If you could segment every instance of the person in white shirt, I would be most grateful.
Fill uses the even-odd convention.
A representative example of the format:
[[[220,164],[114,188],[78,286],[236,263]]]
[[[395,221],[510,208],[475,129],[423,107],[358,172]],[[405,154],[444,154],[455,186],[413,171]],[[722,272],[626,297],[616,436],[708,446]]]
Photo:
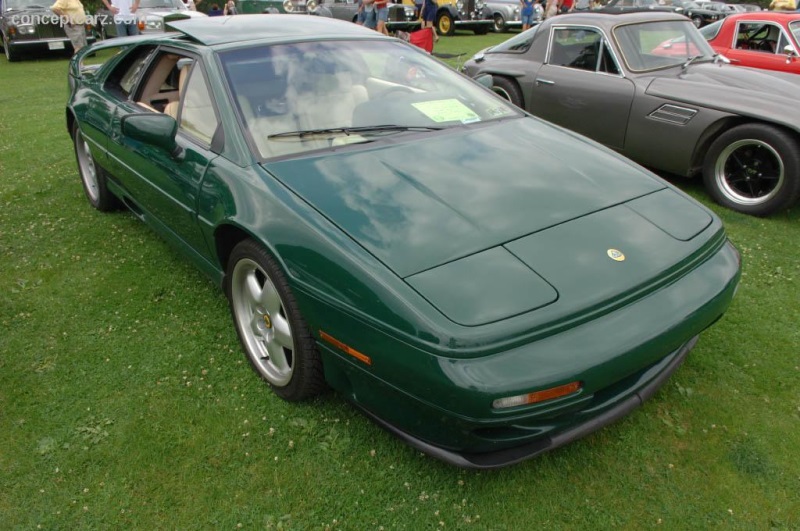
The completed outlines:
[[[136,35],[140,34],[135,14],[139,5],[139,0],[102,0],[106,7],[114,16],[114,21],[116,28],[118,37]]]

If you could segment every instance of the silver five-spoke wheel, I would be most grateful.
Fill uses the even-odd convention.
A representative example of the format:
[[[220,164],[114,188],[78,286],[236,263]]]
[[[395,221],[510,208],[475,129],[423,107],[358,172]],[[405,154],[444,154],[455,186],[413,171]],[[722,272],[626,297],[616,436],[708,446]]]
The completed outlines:
[[[274,284],[261,267],[253,259],[242,259],[235,265],[231,282],[231,295],[235,318],[253,365],[264,378],[273,386],[282,387],[288,384],[292,377],[294,358],[294,346],[291,326],[287,317],[285,306]]]
[[[283,270],[273,255],[252,239],[244,239],[234,247],[228,260],[225,287],[229,300],[233,320],[241,342],[250,363],[256,372],[270,384],[276,394],[287,400],[302,400],[320,393],[326,388],[321,359],[314,339],[306,322],[301,313]]]

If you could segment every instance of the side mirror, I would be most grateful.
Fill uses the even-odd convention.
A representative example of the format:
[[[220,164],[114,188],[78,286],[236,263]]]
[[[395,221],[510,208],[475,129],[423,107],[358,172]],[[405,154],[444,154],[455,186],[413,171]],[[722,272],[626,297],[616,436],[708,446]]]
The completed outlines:
[[[123,136],[130,139],[165,150],[174,158],[180,158],[183,150],[177,145],[176,140],[178,125],[175,119],[168,115],[157,113],[137,113],[128,115],[122,117],[121,126]]]
[[[494,86],[493,80],[493,76],[489,74],[482,74],[473,79],[476,81],[476,82],[489,89],[490,89]]]
[[[787,55],[786,62],[787,64],[791,63],[797,56],[797,52],[794,49],[792,45],[787,44],[783,49],[783,53]]]

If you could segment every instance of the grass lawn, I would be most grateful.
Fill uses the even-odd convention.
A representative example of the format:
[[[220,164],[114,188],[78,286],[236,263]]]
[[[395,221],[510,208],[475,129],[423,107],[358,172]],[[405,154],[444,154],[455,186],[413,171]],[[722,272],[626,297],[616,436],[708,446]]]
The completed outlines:
[[[567,447],[517,466],[491,472],[461,471],[422,455],[382,431],[334,393],[300,406],[280,401],[252,372],[241,353],[222,292],[126,211],[105,216],[91,209],[83,195],[64,118],[67,60],[47,59],[10,64],[0,58],[0,529],[151,528],[421,529],[640,528],[798,529],[800,520],[800,209],[769,219],[746,217],[711,205],[697,182],[675,182],[721,215],[744,260],[744,277],[728,315],[705,333],[685,364],[654,398],[620,422]],[[436,51],[463,55],[454,65],[505,36],[463,34],[441,40]]]

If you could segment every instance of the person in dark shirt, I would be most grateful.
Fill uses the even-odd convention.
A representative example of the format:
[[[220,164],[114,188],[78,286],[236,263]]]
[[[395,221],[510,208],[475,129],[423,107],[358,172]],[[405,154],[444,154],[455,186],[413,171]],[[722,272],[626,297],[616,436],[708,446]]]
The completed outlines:
[[[221,16],[223,15],[223,11],[219,8],[218,4],[213,4],[208,12],[208,16]]]

